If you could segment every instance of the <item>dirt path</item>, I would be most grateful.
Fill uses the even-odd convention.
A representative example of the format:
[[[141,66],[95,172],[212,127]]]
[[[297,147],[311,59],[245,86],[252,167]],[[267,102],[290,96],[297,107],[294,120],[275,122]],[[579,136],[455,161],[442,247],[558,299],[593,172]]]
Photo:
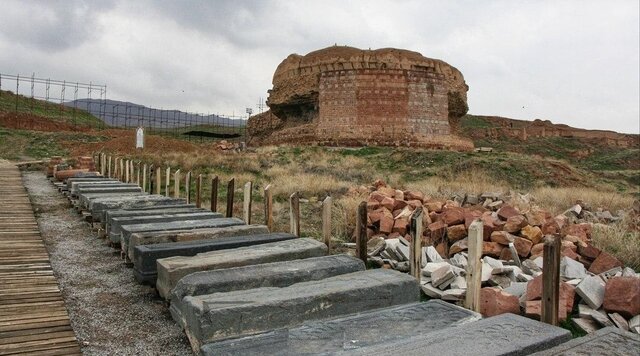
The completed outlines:
[[[71,319],[71,323],[82,346],[83,353],[89,355],[191,355],[186,337],[171,317],[167,307],[152,287],[137,285],[130,268],[125,267],[116,250],[106,246],[70,207],[67,200],[61,196],[41,172],[24,172],[24,182],[34,207],[39,227],[49,253],[52,267],[57,278]]]

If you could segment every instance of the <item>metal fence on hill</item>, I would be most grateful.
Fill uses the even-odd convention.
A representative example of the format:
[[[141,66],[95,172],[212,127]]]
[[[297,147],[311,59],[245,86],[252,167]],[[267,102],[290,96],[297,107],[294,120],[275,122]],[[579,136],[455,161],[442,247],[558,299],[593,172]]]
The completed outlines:
[[[0,73],[0,111],[31,114],[78,127],[87,126],[97,129],[145,127],[150,134],[174,136],[192,141],[217,140],[244,140],[246,116],[237,115],[209,114],[151,108],[137,104],[107,99],[107,85],[75,82],[38,78],[33,75],[29,76],[11,75]],[[18,116],[23,123],[18,122],[17,128],[29,128],[31,117]]]

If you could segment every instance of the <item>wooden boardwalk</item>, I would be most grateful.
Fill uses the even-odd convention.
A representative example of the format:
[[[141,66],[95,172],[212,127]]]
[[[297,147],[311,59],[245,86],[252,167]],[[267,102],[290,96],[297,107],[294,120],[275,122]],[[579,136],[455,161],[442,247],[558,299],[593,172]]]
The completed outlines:
[[[0,355],[81,355],[80,347],[75,335],[51,266],[46,248],[40,234],[28,195],[22,183],[20,172],[16,166],[0,162]]]

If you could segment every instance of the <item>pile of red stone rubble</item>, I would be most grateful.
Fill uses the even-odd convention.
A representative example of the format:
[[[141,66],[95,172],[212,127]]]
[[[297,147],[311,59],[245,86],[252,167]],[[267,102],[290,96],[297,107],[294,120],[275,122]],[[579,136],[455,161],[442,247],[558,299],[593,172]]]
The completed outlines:
[[[523,211],[509,204],[510,198],[492,193],[486,193],[478,196],[464,195],[445,200],[429,198],[420,192],[397,190],[380,181],[375,181],[367,202],[368,212],[368,250],[370,262],[384,268],[391,268],[403,271],[409,271],[409,221],[414,210],[423,207],[422,265],[422,290],[427,296],[459,303],[464,300],[466,291],[467,237],[470,224],[478,218],[483,222],[481,311],[483,315],[489,316],[510,312],[540,319],[543,253],[543,238],[548,235],[561,238],[561,277],[559,318],[565,321],[570,314],[574,325],[588,333],[605,326],[614,326],[640,333],[640,274],[622,264],[615,256],[591,245],[594,224],[607,224],[623,218],[606,211],[591,212],[585,203],[579,202],[562,214],[555,216],[544,210],[533,207]],[[636,205],[626,214],[640,215],[640,206]],[[519,257],[513,258],[512,251]]]

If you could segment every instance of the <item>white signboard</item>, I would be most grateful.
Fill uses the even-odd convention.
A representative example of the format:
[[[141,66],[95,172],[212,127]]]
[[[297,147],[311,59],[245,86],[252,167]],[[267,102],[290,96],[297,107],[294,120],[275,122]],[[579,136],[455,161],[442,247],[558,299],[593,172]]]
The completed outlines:
[[[144,128],[142,127],[138,127],[136,131],[136,148],[144,148]]]

